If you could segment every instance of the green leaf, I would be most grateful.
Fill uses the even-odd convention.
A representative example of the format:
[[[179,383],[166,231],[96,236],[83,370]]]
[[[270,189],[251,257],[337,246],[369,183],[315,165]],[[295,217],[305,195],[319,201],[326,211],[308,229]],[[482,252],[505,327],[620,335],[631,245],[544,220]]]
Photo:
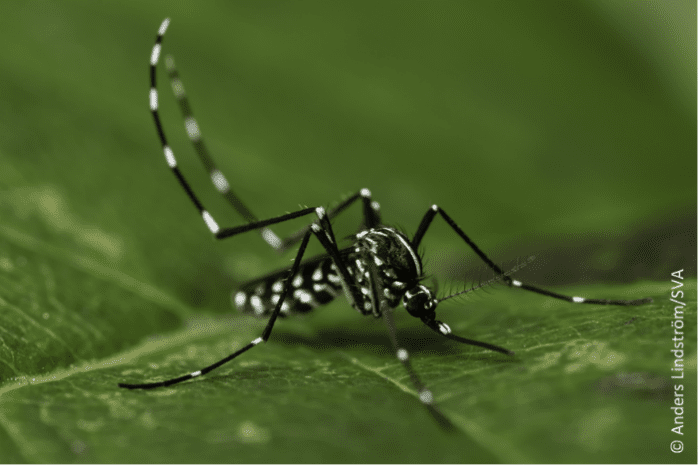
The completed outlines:
[[[382,323],[353,316],[333,318],[326,314],[348,313],[345,305],[333,305],[305,322],[282,321],[270,341],[203,378],[176,386],[148,391],[117,389],[118,382],[155,381],[187,373],[216,361],[255,338],[264,324],[247,317],[190,320],[186,329],[79,368],[49,374],[36,382],[7,385],[0,398],[0,420],[7,426],[4,451],[7,459],[36,462],[331,462],[340,459],[347,462],[493,462],[565,461],[574,457],[583,462],[668,461],[670,413],[675,381],[669,378],[671,340],[669,306],[656,304],[629,308],[573,305],[505,288],[489,299],[452,306],[440,313],[457,334],[473,336],[514,349],[517,357],[511,358],[442,340],[405,315],[399,321],[399,335],[410,353],[417,372],[435,393],[437,404],[456,426],[456,432],[444,432],[421,406],[405,372],[393,355]],[[630,297],[649,294],[662,304],[669,285],[647,283],[628,287],[601,287],[574,291],[581,294]],[[696,354],[686,359],[686,381],[696,376]],[[687,383],[686,397],[693,397],[696,390]],[[695,294],[694,280],[683,290]],[[697,335],[694,329],[686,335],[689,341]],[[540,439],[547,439],[547,448],[542,450]]]
[[[687,413],[696,413],[696,344],[687,344],[678,363],[673,352],[672,271],[683,270],[684,338],[696,342],[696,5],[690,2],[557,1],[547,2],[201,2],[200,8],[163,2],[83,2],[4,2],[0,30],[6,52],[0,58],[0,160],[0,462],[91,463],[426,462],[477,463],[508,462],[696,462],[696,418],[684,415],[684,436],[672,434],[676,419],[670,408],[684,398]],[[305,317],[277,322],[271,340],[203,378],[161,390],[131,391],[117,388],[119,382],[153,381],[188,373],[224,357],[259,336],[265,322],[239,316],[229,317],[231,292],[244,281],[289,264],[290,255],[277,258],[255,233],[216,244],[165,165],[148,110],[148,59],[158,25],[167,15],[173,19],[162,50],[175,56],[206,142],[234,189],[259,217],[266,218],[304,206],[328,205],[364,187],[371,189],[386,222],[412,234],[429,206],[438,202],[491,258],[506,265],[518,256],[537,256],[517,277],[572,295],[617,298],[654,297],[654,304],[636,307],[574,305],[498,285],[440,304],[439,315],[458,334],[516,350],[514,359],[441,339],[398,308],[399,337],[417,371],[456,430],[445,433],[424,408],[392,350],[382,322],[358,316],[342,299]],[[492,275],[439,218],[423,241],[428,284],[455,291]],[[235,226],[241,221],[219,197],[192,152],[162,71],[158,83],[163,124],[183,173],[221,226]],[[357,208],[333,222],[338,239],[355,232],[361,216]],[[281,236],[304,225],[301,220],[274,227]],[[683,389],[672,376],[675,363],[684,365]],[[671,440],[684,440],[684,453],[670,453]]]

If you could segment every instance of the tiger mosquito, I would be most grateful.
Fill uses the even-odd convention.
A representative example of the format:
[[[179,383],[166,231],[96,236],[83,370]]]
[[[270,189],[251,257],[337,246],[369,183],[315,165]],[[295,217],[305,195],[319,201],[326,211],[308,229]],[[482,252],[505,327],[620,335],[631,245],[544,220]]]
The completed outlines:
[[[392,312],[400,303],[411,316],[420,319],[430,330],[447,339],[508,355],[515,353],[503,347],[455,335],[447,324],[436,319],[436,308],[440,302],[472,290],[468,290],[438,299],[433,290],[420,283],[424,278],[424,270],[418,248],[435,217],[440,216],[451,228],[495,274],[493,281],[501,281],[510,286],[577,304],[634,306],[652,302],[650,298],[629,300],[595,299],[564,295],[516,280],[488,257],[441,207],[433,204],[425,213],[412,239],[397,229],[382,224],[379,203],[373,200],[371,192],[365,187],[329,210],[322,207],[311,207],[264,220],[257,218],[232,190],[227,179],[214,163],[205,145],[197,122],[193,115],[173,59],[169,55],[165,61],[173,92],[179,105],[187,134],[216,189],[248,223],[242,225],[222,228],[203,205],[179,169],[177,161],[164,133],[158,111],[158,91],[156,85],[156,69],[161,52],[162,40],[170,22],[168,17],[160,25],[150,57],[150,80],[149,105],[167,164],[215,239],[223,239],[254,230],[275,250],[281,252],[300,242],[292,267],[277,271],[243,285],[232,297],[234,305],[243,313],[269,319],[260,336],[228,356],[208,366],[182,376],[158,382],[144,383],[119,383],[120,387],[131,389],[150,389],[169,386],[205,375],[269,339],[277,318],[306,313],[344,294],[352,307],[364,315],[370,315],[384,320],[395,355],[407,372],[422,403],[442,426],[450,427],[451,423],[436,407],[433,393],[425,386],[412,367],[407,350],[399,344]],[[352,236],[353,245],[339,249],[330,220],[357,202],[363,207],[363,222],[359,232]],[[307,215],[317,217],[310,224],[285,239],[280,238],[268,227]],[[304,254],[312,235],[320,242],[326,254],[303,262]]]

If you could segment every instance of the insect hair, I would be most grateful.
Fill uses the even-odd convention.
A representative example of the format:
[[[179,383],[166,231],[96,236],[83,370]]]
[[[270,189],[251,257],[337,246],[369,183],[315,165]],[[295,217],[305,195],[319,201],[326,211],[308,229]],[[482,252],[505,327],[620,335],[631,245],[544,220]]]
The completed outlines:
[[[438,298],[439,302],[455,298],[464,299],[468,296],[472,297],[476,296],[475,291],[487,293],[489,289],[501,284],[506,281],[506,277],[519,271],[526,267],[534,261],[536,257],[532,255],[525,258],[519,257],[512,260],[503,262],[499,264],[501,270],[508,270],[504,273],[494,273],[490,267],[484,266],[479,268],[479,276],[477,280],[472,280],[469,287],[463,283],[456,283],[452,282],[448,284],[449,290],[445,296]],[[485,279],[482,277],[489,274],[490,278]]]

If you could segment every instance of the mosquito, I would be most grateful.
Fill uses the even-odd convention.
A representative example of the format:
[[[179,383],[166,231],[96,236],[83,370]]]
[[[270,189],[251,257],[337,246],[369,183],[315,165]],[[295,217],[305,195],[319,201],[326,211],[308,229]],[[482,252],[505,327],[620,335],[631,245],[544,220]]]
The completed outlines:
[[[422,283],[425,273],[418,249],[434,218],[441,217],[453,231],[494,273],[493,281],[501,281],[507,285],[576,304],[632,306],[653,302],[650,298],[629,300],[613,299],[594,299],[565,295],[516,280],[488,257],[440,206],[434,205],[428,208],[412,237],[381,222],[380,204],[374,200],[369,189],[361,189],[331,209],[311,207],[260,221],[233,191],[227,179],[214,163],[205,145],[197,122],[194,117],[172,57],[168,56],[165,61],[173,92],[179,104],[187,134],[216,189],[248,223],[239,226],[221,227],[198,198],[178,167],[177,161],[164,133],[158,111],[158,92],[156,84],[156,68],[160,57],[163,37],[170,23],[169,17],[160,25],[150,57],[150,80],[149,105],[167,164],[213,236],[219,240],[256,230],[270,247],[281,252],[300,242],[291,268],[277,271],[249,282],[233,293],[232,300],[237,309],[244,313],[267,319],[267,323],[260,336],[226,357],[208,366],[175,378],[151,383],[119,383],[120,387],[131,389],[151,389],[169,386],[205,375],[269,339],[277,318],[307,313],[343,294],[351,306],[361,314],[383,319],[396,357],[405,368],[422,403],[443,427],[452,425],[435,405],[433,393],[425,386],[412,367],[408,352],[399,342],[393,317],[393,310],[400,305],[412,316],[418,318],[432,331],[441,337],[507,355],[515,354],[504,347],[455,335],[448,324],[436,319],[436,309],[441,302],[474,289],[466,290],[446,297],[436,297],[433,290]],[[350,237],[352,244],[342,248],[338,245],[330,220],[357,203],[362,206],[363,220],[358,232]],[[315,217],[305,227],[283,240],[268,227],[305,216]],[[323,255],[304,261],[305,252],[312,237],[316,238],[325,251]]]

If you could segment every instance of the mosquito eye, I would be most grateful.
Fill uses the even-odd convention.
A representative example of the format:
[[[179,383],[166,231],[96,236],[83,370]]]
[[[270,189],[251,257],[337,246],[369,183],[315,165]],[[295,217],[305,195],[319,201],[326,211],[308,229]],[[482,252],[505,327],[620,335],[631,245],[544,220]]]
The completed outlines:
[[[159,95],[156,83],[156,72],[162,47],[162,39],[171,21],[168,17],[160,25],[150,56],[150,77],[149,106],[167,165],[194,206],[214,238],[223,239],[256,229],[268,245],[280,253],[297,243],[298,247],[292,267],[273,272],[243,284],[233,296],[234,305],[244,314],[268,318],[264,331],[243,347],[236,340],[234,352],[214,363],[184,375],[160,381],[140,383],[118,383],[119,387],[130,389],[151,389],[170,386],[205,375],[258,345],[268,341],[277,318],[308,313],[315,307],[326,304],[344,291],[351,306],[362,314],[385,318],[397,359],[402,363],[422,402],[441,426],[450,429],[454,425],[435,407],[435,397],[421,382],[409,363],[408,350],[399,346],[390,310],[398,306],[400,292],[403,305],[409,314],[422,320],[425,326],[447,339],[510,355],[514,352],[496,345],[454,335],[448,325],[435,319],[435,308],[443,301],[475,290],[493,282],[501,281],[510,286],[571,303],[585,303],[602,305],[633,306],[653,302],[652,298],[630,299],[599,299],[565,295],[521,282],[511,277],[522,265],[506,272],[489,259],[444,210],[434,203],[425,213],[412,238],[381,222],[380,207],[368,189],[362,189],[326,211],[324,207],[308,207],[271,218],[258,219],[233,192],[231,185],[204,148],[201,131],[190,110],[190,106],[172,58],[166,57],[165,61],[174,93],[183,115],[186,132],[200,160],[206,168],[215,189],[246,222],[223,229],[206,209],[178,167],[178,163],[163,131],[159,113]],[[442,219],[489,268],[495,274],[492,279],[448,296],[435,298],[436,290],[416,284],[424,278],[418,247],[437,214]],[[363,221],[358,232],[352,236],[354,245],[346,248],[337,244],[330,221],[358,200],[363,204]],[[315,213],[307,226],[282,240],[269,227]],[[312,236],[316,238],[325,251],[324,255],[304,259],[304,254]],[[673,273],[675,288],[683,286],[683,269]],[[683,291],[672,292],[672,297],[678,297]],[[238,177],[251,176],[243,173]]]

